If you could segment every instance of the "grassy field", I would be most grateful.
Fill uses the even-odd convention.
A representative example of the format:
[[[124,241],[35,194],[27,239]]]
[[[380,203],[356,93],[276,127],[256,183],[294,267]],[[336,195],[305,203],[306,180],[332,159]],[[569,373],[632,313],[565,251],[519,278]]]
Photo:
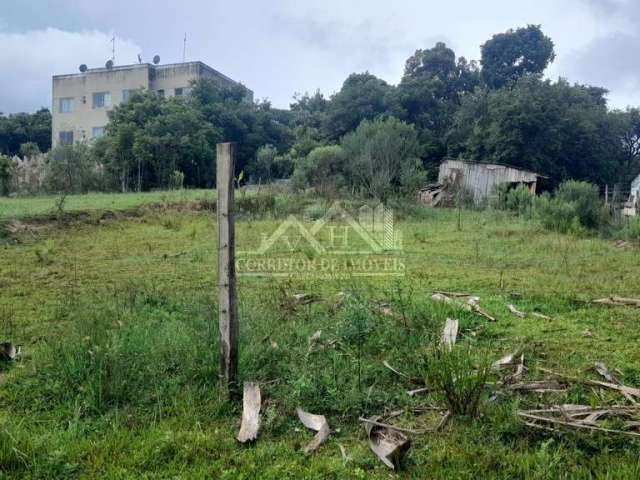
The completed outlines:
[[[24,347],[21,361],[0,367],[0,478],[503,478],[640,478],[639,442],[614,436],[539,432],[517,421],[516,409],[563,403],[594,405],[624,404],[624,398],[610,391],[572,384],[561,394],[505,394],[490,402],[491,384],[485,388],[478,417],[453,417],[440,432],[412,436],[412,446],[400,470],[394,474],[370,452],[359,417],[403,410],[391,421],[412,428],[435,424],[440,416],[432,412],[413,414],[414,408],[446,405],[438,392],[410,398],[405,391],[416,387],[383,366],[385,360],[411,377],[426,379],[446,317],[460,320],[459,350],[472,353],[475,362],[493,361],[516,350],[524,351],[528,380],[544,378],[539,366],[584,378],[599,378],[589,370],[596,360],[607,363],[626,385],[640,385],[638,309],[597,307],[587,301],[612,294],[634,297],[640,294],[640,258],[636,247],[619,248],[606,240],[559,235],[541,230],[535,223],[500,212],[462,212],[459,231],[456,211],[409,209],[397,212],[397,228],[403,233],[405,277],[333,279],[239,277],[241,331],[241,378],[263,382],[262,431],[254,446],[241,446],[235,441],[241,408],[227,400],[217,385],[215,213],[167,207],[98,222],[53,223],[49,228],[22,229],[0,241],[0,335]],[[242,214],[237,223],[238,250],[252,249],[290,213],[320,213],[326,205],[312,199],[283,198],[261,215]],[[300,451],[312,438],[294,416],[297,407],[326,415],[333,430],[330,440],[309,456]],[[430,300],[434,290],[464,291],[476,294],[497,322]],[[69,204],[99,209],[131,208],[139,201],[106,195],[69,199]],[[15,199],[1,215],[27,223],[41,199]],[[514,317],[506,307],[512,302],[521,310],[541,312],[552,319]],[[314,293],[320,301],[304,305],[296,304],[293,294]],[[387,302],[395,315],[385,315],[375,306]],[[188,200],[200,198],[205,192],[190,192]]]
[[[213,198],[214,194],[211,190],[177,190],[175,191],[162,191],[120,194],[94,193],[83,195],[69,195],[64,201],[64,210],[72,212],[79,211],[104,210],[124,210],[148,204],[186,202]],[[12,218],[23,218],[56,213],[61,196],[42,196],[11,198],[0,197],[0,220]]]

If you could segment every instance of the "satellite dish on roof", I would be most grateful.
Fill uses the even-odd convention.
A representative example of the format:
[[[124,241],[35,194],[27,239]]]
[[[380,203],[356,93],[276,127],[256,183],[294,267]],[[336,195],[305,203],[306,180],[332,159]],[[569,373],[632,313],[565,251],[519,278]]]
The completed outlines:
[[[79,67],[79,71],[83,73],[87,71],[88,68],[86,64],[81,64]]]
[[[157,65],[158,64],[160,63],[160,57],[159,55],[155,55],[153,58],[153,63]]]
[[[113,59],[112,61],[111,59],[106,62],[105,67],[108,69],[112,69],[114,65]]]

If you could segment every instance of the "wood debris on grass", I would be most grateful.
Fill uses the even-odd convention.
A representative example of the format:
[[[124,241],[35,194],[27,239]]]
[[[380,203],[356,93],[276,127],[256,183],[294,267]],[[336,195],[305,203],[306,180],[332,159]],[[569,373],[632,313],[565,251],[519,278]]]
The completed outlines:
[[[593,300],[592,303],[603,305],[612,306],[624,306],[635,307],[640,308],[640,299],[620,297],[621,296],[610,296],[610,297],[599,299]]]
[[[325,416],[308,413],[300,408],[296,408],[296,412],[298,417],[305,427],[316,432],[317,432],[313,439],[304,449],[305,454],[315,451],[320,445],[326,441],[330,434],[330,428]]]
[[[412,390],[408,390],[406,393],[411,397],[419,395],[428,393],[430,390],[429,388],[425,387],[421,388],[420,388]]]
[[[388,369],[397,375],[408,380],[411,383],[417,385],[424,385],[424,381],[421,379],[409,376],[409,375],[402,372],[398,370],[392,366],[390,364],[388,361],[384,360],[383,365]]]
[[[602,362],[595,362],[593,367],[596,372],[600,375],[608,382],[614,383],[619,385],[620,383],[618,379],[612,374],[606,364]]]
[[[566,391],[566,386],[557,381],[549,380],[545,380],[541,381],[536,381],[525,383],[518,383],[512,384],[507,387],[509,390],[522,392],[545,393],[561,393]]]
[[[459,324],[458,320],[447,318],[443,331],[442,336],[441,343],[450,350],[451,350],[456,342],[458,333]]]
[[[494,323],[497,319],[491,315],[479,306],[480,297],[470,295],[468,296],[458,296],[453,298],[441,292],[435,292],[431,297],[432,301],[443,303],[461,308],[465,310],[473,312],[488,319]]]
[[[510,367],[516,365],[517,359],[520,352],[513,352],[515,353],[508,354],[496,361],[492,365],[493,370],[499,370]]]
[[[640,389],[634,387],[630,387],[622,384],[588,379],[583,379],[559,373],[546,369],[540,368],[541,371],[566,380],[586,385],[604,388],[617,391],[627,398],[631,402],[635,404],[640,400]]]
[[[545,320],[552,320],[552,318],[548,316],[538,312],[526,312],[519,310],[516,306],[512,304],[508,304],[507,309],[515,316],[521,318],[525,318],[529,316]]]
[[[9,342],[0,343],[0,360],[7,361],[13,361],[17,359],[21,354],[21,346],[16,347],[13,343]]]
[[[640,437],[640,433],[609,428],[601,421],[605,419],[633,419],[624,426],[629,429],[633,427],[640,415],[640,407],[618,406],[591,407],[580,405],[556,405],[549,408],[532,410],[518,410],[518,415],[525,424],[531,427],[556,432],[560,428],[625,435]]]
[[[320,296],[313,294],[299,293],[294,295],[293,293],[292,298],[295,304],[300,305],[304,305],[316,302],[320,300]]]
[[[508,304],[510,305],[507,305],[508,310],[514,315],[520,318],[525,318],[527,314],[517,309],[513,304]]]
[[[511,372],[503,377],[503,383],[508,384],[521,380],[526,370],[524,363],[524,353],[518,352],[514,352],[501,358],[492,364],[492,369],[498,371],[504,371]]]
[[[410,439],[403,433],[402,429],[378,422],[381,417],[376,416],[366,419],[359,419],[363,421],[368,438],[369,447],[380,460],[391,469],[397,469],[411,445]]]
[[[261,393],[258,382],[245,382],[243,389],[243,410],[240,430],[236,439],[242,443],[256,440],[259,432],[260,424]]]

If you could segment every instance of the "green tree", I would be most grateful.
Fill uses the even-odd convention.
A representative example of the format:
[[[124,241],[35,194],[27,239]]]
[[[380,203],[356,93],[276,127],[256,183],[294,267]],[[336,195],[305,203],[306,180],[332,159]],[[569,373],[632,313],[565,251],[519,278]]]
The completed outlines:
[[[36,142],[30,141],[20,145],[19,155],[24,158],[32,158],[40,154],[41,150]]]
[[[424,172],[420,158],[418,136],[414,126],[401,121],[393,117],[385,119],[364,120],[355,131],[345,136],[342,141],[347,160],[345,167],[345,177],[347,182],[353,189],[373,198],[384,200],[390,196],[400,193],[414,193],[415,188],[424,181]]]
[[[460,104],[462,97],[472,91],[480,82],[479,68],[475,62],[467,62],[463,56],[456,60],[455,52],[442,43],[438,43],[432,49],[418,50],[407,60],[404,75],[394,94],[395,100],[392,104],[397,108],[395,115],[417,127],[422,148],[423,157],[428,164],[437,165],[446,154],[445,136],[452,124],[454,115]]]
[[[323,130],[327,139],[334,141],[356,128],[365,119],[371,120],[381,115],[389,113],[390,109],[391,95],[394,89],[384,81],[367,72],[359,74],[351,74],[345,81],[340,91],[333,95],[327,109],[326,119]]]
[[[481,54],[482,76],[487,86],[495,89],[503,87],[527,74],[541,74],[555,58],[553,41],[543,33],[539,25],[529,25],[524,28],[520,28],[495,35],[481,46]]]
[[[250,170],[250,175],[261,181],[269,182],[274,178],[276,166],[277,150],[271,145],[266,145],[259,148],[256,154],[256,160],[251,169]]]
[[[200,112],[205,121],[221,133],[222,141],[237,142],[236,173],[247,169],[256,158],[256,153],[260,147],[267,144],[272,145],[279,151],[285,151],[290,148],[292,140],[291,128],[292,116],[291,112],[272,108],[269,102],[265,101],[256,103],[248,101],[246,88],[239,84],[225,85],[209,79],[203,79],[194,83],[189,103]]]
[[[480,90],[464,98],[448,137],[449,156],[496,163],[507,164],[531,170],[550,177],[558,181],[570,178],[589,180],[598,183],[612,182],[616,177],[620,164],[622,149],[619,124],[607,109],[602,90],[576,85],[572,86],[563,80],[553,82],[530,76],[517,80],[510,89],[491,90]]]
[[[20,113],[8,115],[0,115],[0,152],[11,156],[19,154],[21,145],[28,142],[32,142],[36,144],[41,152],[45,152],[49,150],[51,146],[51,115],[48,109],[43,108],[32,114],[24,113]]]
[[[640,174],[640,109],[636,108],[630,108],[623,112],[617,112],[616,115],[620,118],[622,133],[622,146],[623,154],[622,175],[620,180],[626,183],[629,182]]]

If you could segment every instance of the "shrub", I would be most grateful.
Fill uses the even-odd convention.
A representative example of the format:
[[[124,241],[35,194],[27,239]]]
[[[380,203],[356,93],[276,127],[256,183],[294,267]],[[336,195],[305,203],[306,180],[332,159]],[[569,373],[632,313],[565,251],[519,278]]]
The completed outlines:
[[[185,176],[183,172],[176,170],[170,175],[169,180],[169,190],[181,190],[184,188],[184,184]]]
[[[536,213],[543,227],[546,229],[562,233],[566,233],[573,230],[580,225],[579,218],[578,218],[573,205],[563,202],[558,199],[553,197],[548,194],[546,194],[538,198],[536,205]]]
[[[620,234],[623,238],[634,241],[640,241],[640,217],[631,218],[621,231]]]
[[[457,346],[450,350],[438,347],[433,348],[427,355],[425,376],[426,384],[441,392],[450,412],[455,415],[473,416],[477,414],[481,397],[490,372],[490,362],[483,356],[467,347]]]
[[[390,116],[390,118],[371,121],[365,119],[356,130],[343,138],[342,144],[348,160],[345,171],[347,183],[357,190],[370,197],[383,200],[395,193],[414,193],[415,188],[426,179],[419,155],[419,143],[415,127]]]
[[[298,160],[294,173],[293,183],[298,189],[308,186],[314,187],[319,194],[324,195],[336,193],[345,183],[343,172],[345,167],[346,160],[346,156],[343,148],[337,145],[332,145],[314,148],[306,157]]]
[[[45,181],[48,189],[53,192],[76,193],[84,193],[103,189],[103,166],[97,162],[90,147],[84,144],[60,145],[51,150],[47,159],[49,167]]]
[[[509,188],[511,185],[505,184],[498,189],[498,199],[496,207],[502,209],[513,211],[521,214],[532,210],[534,204],[535,196],[531,193],[526,185],[519,185],[514,188]]]
[[[269,212],[273,212],[275,207],[276,199],[274,195],[269,193],[259,194],[251,196],[245,196],[237,198],[235,202],[236,212],[258,216],[263,216]]]
[[[538,217],[545,228],[563,233],[570,232],[581,232],[587,229],[593,229],[605,226],[609,222],[600,199],[597,186],[585,182],[567,181],[560,185],[553,197],[547,194],[540,197],[536,203]]]
[[[10,194],[13,186],[13,182],[15,173],[15,165],[12,159],[5,155],[0,154],[0,196],[6,196]]]
[[[603,222],[602,204],[597,186],[586,182],[576,181],[571,180],[563,183],[559,186],[556,192],[556,198],[560,201],[573,205],[575,212],[579,219],[581,225],[587,228],[591,229],[599,227]]]

